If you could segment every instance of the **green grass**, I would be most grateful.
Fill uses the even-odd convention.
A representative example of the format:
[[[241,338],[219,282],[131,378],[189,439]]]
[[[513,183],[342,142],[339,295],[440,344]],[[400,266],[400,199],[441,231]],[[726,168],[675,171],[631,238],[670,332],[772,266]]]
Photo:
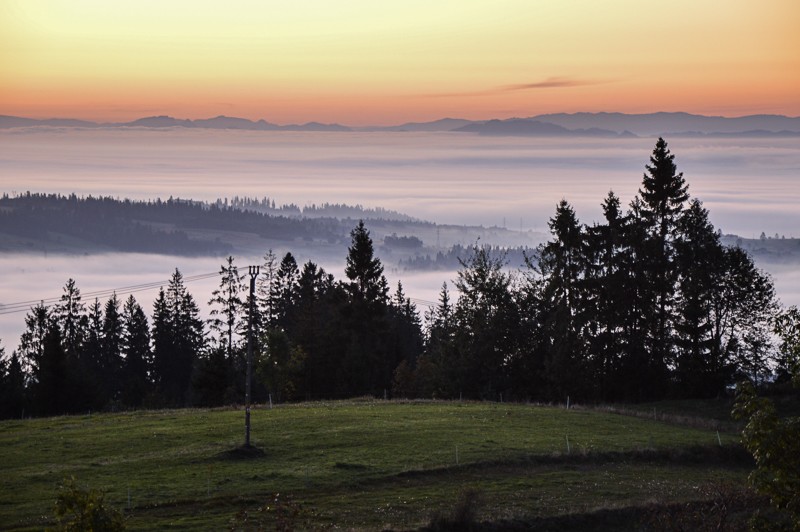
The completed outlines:
[[[417,403],[365,401],[300,404],[252,411],[252,441],[266,453],[258,459],[233,459],[225,453],[243,443],[244,412],[235,410],[172,410],[0,422],[0,528],[39,528],[50,521],[58,484],[71,475],[82,485],[107,491],[107,500],[127,513],[129,529],[223,530],[239,512],[238,523],[244,524],[243,510],[253,519],[272,519],[274,512],[257,512],[277,492],[303,508],[300,517],[309,527],[400,528],[422,526],[435,514],[449,512],[464,486],[480,492],[482,519],[521,518],[661,501],[695,500],[708,482],[744,482],[746,467],[691,457],[691,449],[718,447],[717,432],[609,413],[512,404],[431,402]],[[735,434],[721,433],[722,444],[729,447],[739,440]]]

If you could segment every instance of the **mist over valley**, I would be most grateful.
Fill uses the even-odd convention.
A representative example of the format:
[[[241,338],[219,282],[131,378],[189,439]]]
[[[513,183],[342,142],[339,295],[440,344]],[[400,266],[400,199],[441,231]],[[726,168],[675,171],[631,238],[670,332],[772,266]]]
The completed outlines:
[[[130,254],[117,243],[105,244],[51,233],[47,238],[22,238],[0,228],[3,269],[3,304],[57,297],[65,281],[72,276],[85,293],[166,279],[177,266],[186,275],[218,271],[223,256],[232,253],[240,266],[258,263],[268,249],[296,254],[298,261],[313,260],[340,278],[350,230],[359,218],[365,218],[392,286],[401,280],[408,296],[434,302],[442,283],[453,281],[458,263],[435,261],[437,253],[474,244],[533,248],[548,238],[547,223],[560,199],[568,199],[583,224],[601,220],[600,202],[610,189],[626,204],[636,195],[654,138],[543,138],[491,137],[451,132],[281,132],[176,128],[99,130],[68,128],[20,128],[1,130],[3,193],[14,195],[26,192],[146,200],[179,198],[212,204],[223,198],[270,198],[275,204],[273,215],[297,221],[327,220],[332,231],[268,236],[244,229],[162,225],[162,231],[183,231],[188,239],[203,243],[175,257],[177,249]],[[716,227],[754,255],[758,265],[774,275],[779,297],[786,304],[800,303],[795,249],[798,223],[800,148],[794,140],[777,138],[667,139],[693,196],[701,199]],[[21,313],[0,315],[0,339],[13,350],[23,325]],[[391,236],[419,238],[419,248],[403,248],[384,244]],[[201,303],[207,299],[216,280],[189,285]],[[319,210],[324,205],[357,206],[362,210]],[[147,305],[154,292],[137,295]],[[416,271],[427,256],[428,272]]]

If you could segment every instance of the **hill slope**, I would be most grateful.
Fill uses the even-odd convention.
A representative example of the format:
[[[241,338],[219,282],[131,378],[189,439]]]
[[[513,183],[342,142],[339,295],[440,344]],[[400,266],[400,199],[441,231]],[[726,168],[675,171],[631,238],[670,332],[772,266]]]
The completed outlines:
[[[73,475],[80,485],[106,490],[109,503],[127,509],[129,529],[222,530],[232,522],[242,523],[244,509],[252,519],[273,523],[276,494],[283,509],[297,508],[296,525],[299,529],[338,526],[370,529],[418,527],[428,522],[433,514],[448,513],[465,485],[480,493],[481,506],[475,508],[479,519],[535,518],[614,507],[704,499],[704,489],[718,481],[743,482],[748,466],[728,457],[732,448],[718,446],[717,433],[613,414],[517,404],[365,401],[303,404],[252,411],[253,442],[265,452],[260,458],[244,459],[232,451],[243,441],[242,410],[185,410],[110,414],[0,422],[0,457],[4,465],[0,522],[8,529],[45,526],[59,482]],[[720,442],[730,446],[737,436],[722,433]],[[268,504],[273,510],[255,511]]]

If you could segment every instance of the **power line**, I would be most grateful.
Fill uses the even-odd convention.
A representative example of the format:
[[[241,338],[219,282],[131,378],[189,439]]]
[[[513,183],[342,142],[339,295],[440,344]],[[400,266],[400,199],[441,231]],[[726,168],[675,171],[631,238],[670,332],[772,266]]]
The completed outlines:
[[[410,299],[413,303],[424,306],[429,307],[434,307],[438,304],[437,303],[427,300],[411,297],[407,298]]]
[[[110,297],[113,293],[131,294],[160,288],[169,283],[171,280],[160,280],[156,281],[125,286],[114,288],[104,289],[81,293],[82,299],[101,298]],[[12,314],[22,312],[27,312],[33,305],[43,304],[46,308],[61,301],[61,296],[44,298],[4,304],[0,302],[0,315]],[[183,283],[189,283],[209,279],[218,276],[219,272],[206,273],[183,277]],[[409,299],[415,304],[427,307],[434,307],[438,304],[432,301],[411,297]]]
[[[114,293],[132,294],[154,289],[160,288],[169,283],[171,280],[162,280],[114,288],[98,290],[84,293],[81,294],[82,299],[110,297]],[[4,304],[0,304],[0,315],[23,312],[27,312],[32,305],[42,304],[47,307],[59,302],[62,296]],[[214,272],[182,277],[183,283],[189,283],[212,278],[218,276],[220,272]]]

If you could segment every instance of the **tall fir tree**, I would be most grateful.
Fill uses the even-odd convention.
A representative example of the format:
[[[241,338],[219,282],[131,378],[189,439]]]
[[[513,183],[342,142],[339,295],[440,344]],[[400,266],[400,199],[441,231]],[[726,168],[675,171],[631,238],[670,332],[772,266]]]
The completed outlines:
[[[123,357],[122,372],[122,400],[125,405],[131,407],[138,407],[143,405],[151,389],[150,374],[151,359],[149,326],[145,313],[134,297],[130,295],[123,306],[122,313],[122,325],[121,352]]]
[[[171,277],[167,290],[161,290],[154,304],[153,327],[153,367],[155,384],[163,402],[169,406],[183,406],[190,402],[189,392],[193,367],[196,360],[204,346],[204,336],[203,323],[199,318],[199,310],[194,299],[185,287],[182,274],[177,268]]]
[[[244,276],[239,274],[238,269],[234,262],[233,255],[226,258],[226,264],[221,266],[219,273],[220,277],[220,286],[212,292],[212,296],[208,303],[211,308],[209,323],[209,327],[217,336],[217,341],[220,345],[224,345],[228,360],[232,360],[233,356],[234,332],[240,331],[240,323],[241,317],[245,310],[245,304],[240,295],[246,290],[243,280]]]
[[[675,265],[675,245],[680,215],[689,196],[683,174],[678,171],[665,139],[659,138],[646,168],[639,194],[641,198],[641,219],[647,231],[647,284],[653,295],[654,311],[649,330],[647,347],[650,357],[648,385],[663,393],[668,379],[668,368],[674,361],[675,351],[673,330],[675,318],[675,298],[677,281],[677,269]]]
[[[261,319],[260,330],[266,331],[275,324],[275,301],[274,299],[276,290],[274,285],[277,281],[277,274],[279,266],[277,257],[270,248],[264,256],[257,282],[257,300],[259,308],[259,315]]]
[[[120,399],[122,387],[121,375],[123,364],[122,350],[123,332],[124,332],[119,300],[116,293],[112,294],[104,306],[102,332],[102,342],[101,375],[103,379],[103,393],[105,401],[115,401]]]
[[[19,357],[16,352],[12,353],[10,357],[6,357],[4,347],[0,345],[0,419],[6,419],[23,417],[27,406],[25,377]]]
[[[388,284],[383,274],[384,269],[380,259],[375,256],[373,243],[362,219],[351,232],[351,244],[348,249],[345,271],[347,279],[348,304],[344,311],[344,324],[348,334],[347,349],[340,372],[339,382],[341,387],[340,392],[351,394],[381,394],[391,386],[393,368],[384,339],[387,325],[386,315],[388,304]]]
[[[544,323],[548,354],[545,363],[545,368],[552,395],[565,399],[569,393],[574,397],[585,392],[587,385],[585,371],[587,364],[587,356],[582,332],[586,317],[584,310],[584,284],[586,265],[584,230],[578,220],[573,209],[565,199],[557,205],[555,214],[548,223],[553,239],[541,248],[540,268],[544,279],[543,294],[547,307]]]
[[[351,241],[346,262],[345,273],[350,282],[348,286],[351,297],[354,301],[363,302],[381,308],[386,305],[388,293],[388,284],[383,274],[384,268],[380,260],[374,256],[373,242],[363,220],[360,220],[358,225],[350,232]]]
[[[678,272],[678,297],[676,301],[675,332],[676,354],[675,366],[676,380],[682,395],[695,397],[717,393],[719,385],[710,385],[709,377],[714,378],[720,369],[712,370],[713,366],[719,366],[714,360],[716,350],[712,334],[713,330],[712,301],[715,291],[719,289],[720,276],[724,251],[717,233],[708,219],[708,213],[699,200],[693,199],[680,218],[678,236],[675,243],[676,253],[676,268]]]
[[[42,356],[37,366],[32,389],[32,409],[38,415],[43,416],[72,413],[74,409],[73,394],[74,390],[71,379],[72,374],[58,322],[51,320],[44,338]]]
[[[621,381],[623,360],[625,356],[624,330],[625,314],[628,307],[629,291],[625,266],[627,255],[626,240],[627,218],[621,210],[620,199],[610,191],[602,204],[604,223],[595,225],[587,230],[587,258],[586,284],[588,304],[591,314],[588,319],[590,336],[588,340],[591,359],[589,370],[594,375],[593,386],[595,398],[609,401],[621,398],[624,385]]]
[[[22,366],[23,372],[28,380],[35,380],[39,365],[44,353],[44,342],[51,323],[53,320],[49,309],[42,302],[31,308],[24,318],[26,328],[21,336],[17,352]]]
[[[54,309],[54,318],[58,321],[66,356],[73,360],[78,360],[85,338],[88,321],[85,305],[82,301],[81,293],[74,279],[70,278],[65,285],[59,302]]]
[[[299,271],[295,257],[288,251],[283,258],[276,273],[275,281],[272,286],[273,291],[271,295],[273,306],[274,321],[273,326],[286,330],[293,318],[292,314],[296,302],[299,277]]]
[[[470,256],[462,260],[455,283],[460,295],[454,310],[455,332],[455,345],[457,352],[458,365],[456,381],[461,393],[473,398],[498,399],[509,387],[509,369],[517,351],[516,345],[519,315],[511,290],[513,278],[504,270],[505,256],[493,256],[488,248],[474,245]]]

